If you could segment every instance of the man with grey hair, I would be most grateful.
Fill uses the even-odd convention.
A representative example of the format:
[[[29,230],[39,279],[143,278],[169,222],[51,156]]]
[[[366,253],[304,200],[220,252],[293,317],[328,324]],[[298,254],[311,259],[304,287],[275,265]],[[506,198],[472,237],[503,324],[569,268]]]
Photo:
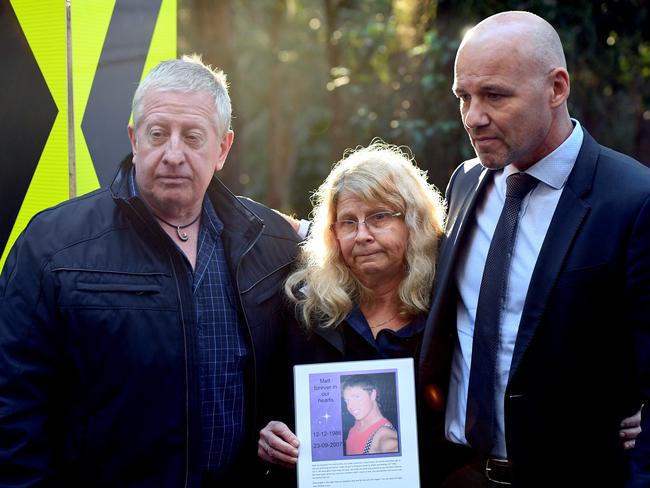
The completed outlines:
[[[445,238],[441,246],[434,295],[421,351],[419,378],[423,409],[420,414],[426,466],[458,467],[445,481],[444,487],[505,486],[533,487],[588,486],[622,486],[630,480],[647,487],[649,425],[643,417],[642,431],[630,456],[619,436],[620,420],[635,413],[650,395],[650,171],[637,161],[598,144],[567,110],[570,80],[559,36],[548,22],[529,12],[504,12],[485,19],[466,34],[456,55],[453,91],[459,101],[461,118],[478,158],[463,163],[452,176],[446,194],[449,211]]]
[[[0,486],[93,486],[180,487],[223,486],[244,482],[255,473],[257,430],[274,415],[262,416],[255,400],[277,394],[275,367],[281,364],[281,327],[287,319],[279,313],[282,284],[296,253],[297,235],[283,217],[256,202],[233,196],[214,175],[223,167],[233,141],[230,101],[224,75],[193,58],[161,62],[142,80],[133,100],[133,125],[127,129],[133,152],[121,165],[111,186],[44,211],[32,219],[10,253],[0,280]]]

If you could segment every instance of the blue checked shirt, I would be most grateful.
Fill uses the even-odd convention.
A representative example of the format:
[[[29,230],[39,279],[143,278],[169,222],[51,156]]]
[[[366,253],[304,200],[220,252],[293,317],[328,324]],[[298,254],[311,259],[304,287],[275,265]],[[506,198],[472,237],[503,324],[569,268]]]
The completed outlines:
[[[221,237],[223,227],[209,199],[204,198],[198,242],[196,265],[193,272],[188,261],[186,267],[187,279],[191,280],[196,318],[199,353],[199,373],[201,393],[202,455],[201,464],[203,471],[219,475],[225,473],[244,440],[244,368],[249,353],[238,316],[235,295],[228,269]],[[133,171],[131,171],[130,184],[132,195],[138,195]]]

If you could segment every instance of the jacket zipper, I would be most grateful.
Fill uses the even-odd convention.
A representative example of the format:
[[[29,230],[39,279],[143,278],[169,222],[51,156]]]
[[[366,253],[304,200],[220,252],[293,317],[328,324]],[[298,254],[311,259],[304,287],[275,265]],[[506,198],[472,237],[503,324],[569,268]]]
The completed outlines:
[[[241,263],[244,258],[259,240],[265,228],[265,224],[262,220],[262,225],[258,233],[255,238],[239,257],[235,272],[235,285],[237,293],[237,300],[241,309],[251,350],[251,355],[253,363],[252,367],[253,381],[253,387],[251,390],[253,397],[252,402],[253,408],[252,417],[254,421],[257,417],[257,401],[256,397],[257,393],[257,377],[256,356],[253,341],[245,308],[242,302],[238,276]]]
[[[172,256],[168,253],[169,258],[176,286],[177,297],[179,305],[181,318],[181,324],[183,332],[184,348],[184,359],[185,367],[186,389],[185,395],[186,407],[186,457],[185,478],[184,487],[188,488],[189,484],[189,438],[190,434],[189,423],[189,372],[188,357],[187,334],[182,297],[180,295],[180,286],[178,281],[178,277]]]

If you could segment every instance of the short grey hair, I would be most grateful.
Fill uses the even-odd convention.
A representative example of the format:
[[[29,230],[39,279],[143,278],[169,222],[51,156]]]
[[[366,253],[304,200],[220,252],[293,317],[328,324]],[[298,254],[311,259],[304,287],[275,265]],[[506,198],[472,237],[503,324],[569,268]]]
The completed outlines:
[[[147,91],[175,91],[183,93],[190,93],[205,92],[214,97],[215,106],[214,121],[215,127],[219,136],[223,137],[230,128],[232,111],[226,76],[220,69],[213,68],[203,63],[199,55],[186,55],[179,59],[169,60],[161,62],[150,71],[140,83],[134,95],[132,106],[134,130],[137,129],[142,113],[142,101]]]

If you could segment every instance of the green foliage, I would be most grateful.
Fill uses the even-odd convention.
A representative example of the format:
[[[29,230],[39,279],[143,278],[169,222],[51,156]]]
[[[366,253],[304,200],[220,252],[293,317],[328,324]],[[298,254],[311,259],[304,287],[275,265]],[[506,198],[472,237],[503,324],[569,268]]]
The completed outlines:
[[[495,12],[518,9],[536,12],[556,27],[563,41],[573,84],[569,111],[600,141],[648,163],[650,140],[650,20],[646,1],[625,0],[560,2],[551,0],[507,1],[361,0],[219,0],[179,0],[179,50],[202,52],[206,60],[224,68],[231,80],[234,110],[235,148],[223,177],[239,192],[304,217],[311,208],[309,197],[346,149],[368,144],[374,137],[410,147],[420,166],[428,171],[431,181],[443,190],[455,165],[474,155],[459,119],[457,103],[451,92],[455,53],[465,29]]]

